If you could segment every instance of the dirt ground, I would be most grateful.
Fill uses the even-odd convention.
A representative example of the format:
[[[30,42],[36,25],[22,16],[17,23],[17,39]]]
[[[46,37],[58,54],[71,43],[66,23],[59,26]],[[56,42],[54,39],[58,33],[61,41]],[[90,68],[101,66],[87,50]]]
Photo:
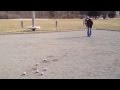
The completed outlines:
[[[0,35],[0,78],[3,79],[120,79],[120,32],[113,31],[95,30],[94,29],[93,34],[90,38],[86,37],[86,31],[81,31],[61,32],[47,33],[25,34],[3,35]],[[40,73],[36,73],[36,72],[37,67]],[[45,62],[43,61],[46,57],[47,61]],[[26,75],[22,75],[24,71],[25,73],[26,71]],[[44,68],[47,68],[47,70],[43,71]],[[36,66],[36,63],[38,63],[38,66]],[[41,72],[43,72],[43,75],[41,75]]]

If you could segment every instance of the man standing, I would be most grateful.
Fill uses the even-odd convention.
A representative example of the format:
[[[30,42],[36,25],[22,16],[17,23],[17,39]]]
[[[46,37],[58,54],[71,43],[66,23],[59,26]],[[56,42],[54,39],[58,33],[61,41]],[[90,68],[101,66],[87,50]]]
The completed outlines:
[[[92,29],[93,23],[92,18],[91,20],[88,16],[85,22],[87,23],[85,23],[88,30],[87,31],[87,35],[89,38],[92,34]]]

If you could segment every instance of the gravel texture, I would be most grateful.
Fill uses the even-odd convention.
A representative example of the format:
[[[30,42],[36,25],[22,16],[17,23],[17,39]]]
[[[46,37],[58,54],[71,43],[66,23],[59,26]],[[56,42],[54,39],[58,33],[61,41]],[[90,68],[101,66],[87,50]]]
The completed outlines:
[[[120,32],[113,31],[95,30],[94,29],[93,34],[90,38],[86,36],[86,31],[61,32],[47,33],[25,34],[4,35],[0,35],[0,79],[120,79]],[[39,70],[39,73],[36,73],[36,70]],[[26,72],[26,75],[23,75],[24,72]],[[43,60],[46,59],[46,61]],[[35,64],[37,63],[38,65]]]

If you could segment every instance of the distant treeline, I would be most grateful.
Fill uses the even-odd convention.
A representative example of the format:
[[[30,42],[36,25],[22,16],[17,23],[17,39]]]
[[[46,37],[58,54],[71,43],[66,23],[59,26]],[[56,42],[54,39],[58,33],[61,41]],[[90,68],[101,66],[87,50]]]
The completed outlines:
[[[114,11],[36,11],[36,18],[82,18],[86,15],[90,15],[89,16],[97,18],[97,16],[101,16],[105,17],[109,16],[107,17],[115,17],[116,16],[116,12]],[[25,18],[31,18],[32,16],[32,12],[30,11],[0,11],[0,19],[10,19]]]

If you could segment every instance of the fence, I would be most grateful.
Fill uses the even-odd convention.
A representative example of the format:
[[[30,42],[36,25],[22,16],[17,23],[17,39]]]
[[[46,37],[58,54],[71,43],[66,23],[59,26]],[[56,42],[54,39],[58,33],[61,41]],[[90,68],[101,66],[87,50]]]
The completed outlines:
[[[38,18],[35,22],[36,27],[37,26],[40,26],[41,27],[40,30],[36,30],[38,31],[42,31],[40,32],[45,31],[45,32],[48,31],[69,31],[73,30],[71,31],[80,30],[85,30],[85,28],[87,27],[83,26],[83,19],[39,19],[38,21]],[[0,32],[15,32],[32,31],[27,28],[32,25],[32,23],[30,19],[26,20],[28,19],[24,19],[23,18],[22,23],[20,19],[0,19]],[[94,22],[93,30],[94,29],[101,29],[116,30],[120,30],[120,20],[119,18],[117,19],[109,19],[105,20],[101,19],[97,20],[93,20]]]

